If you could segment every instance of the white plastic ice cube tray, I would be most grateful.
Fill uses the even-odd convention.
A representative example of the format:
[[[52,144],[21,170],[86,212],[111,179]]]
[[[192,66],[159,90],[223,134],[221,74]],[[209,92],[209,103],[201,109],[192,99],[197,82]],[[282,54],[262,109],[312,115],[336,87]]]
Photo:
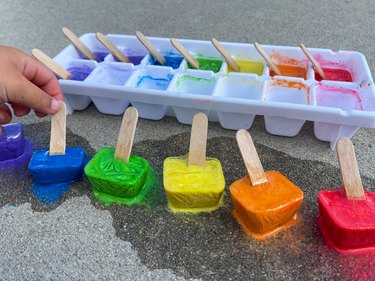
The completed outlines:
[[[303,61],[307,67],[307,79],[283,76],[269,77],[270,70],[252,44],[222,42],[222,46],[231,53],[234,58],[239,60],[260,61],[264,63],[263,75],[228,72],[228,65],[224,62],[219,72],[189,69],[187,63],[184,59],[178,68],[151,65],[151,58],[144,47],[135,36],[110,34],[106,36],[127,55],[136,53],[146,56],[139,65],[117,62],[109,53],[101,63],[83,59],[74,47],[70,44],[53,59],[66,68],[72,65],[87,65],[94,69],[84,81],[59,80],[63,92],[71,113],[75,110],[84,110],[92,101],[101,113],[121,115],[130,103],[137,108],[141,118],[157,120],[162,119],[166,114],[175,116],[180,123],[191,124],[194,113],[205,112],[211,121],[220,122],[222,127],[233,130],[251,128],[255,115],[263,115],[267,131],[272,134],[287,136],[296,136],[306,120],[314,121],[314,132],[317,139],[330,142],[332,149],[340,137],[351,137],[359,127],[375,128],[375,88],[367,62],[361,53],[350,51],[333,52],[327,49],[309,49],[314,56],[319,59],[323,67],[327,64],[332,64],[348,70],[352,74],[353,82],[315,81],[313,68],[299,47],[293,47],[262,45],[267,54],[277,54],[289,58]],[[209,41],[177,39],[191,54],[223,60],[219,53]],[[164,79],[172,79],[165,90],[149,89],[146,82],[140,88],[137,84],[138,79],[144,75]],[[162,53],[178,53],[167,38],[147,37]],[[81,35],[80,39],[93,51],[105,51],[104,47],[96,38],[94,33]]]

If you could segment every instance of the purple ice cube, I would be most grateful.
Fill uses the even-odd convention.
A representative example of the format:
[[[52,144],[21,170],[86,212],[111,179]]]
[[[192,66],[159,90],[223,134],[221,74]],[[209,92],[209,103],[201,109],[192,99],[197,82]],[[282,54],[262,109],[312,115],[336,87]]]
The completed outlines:
[[[104,59],[109,53],[108,51],[104,50],[97,50],[99,51],[95,51],[93,52],[96,57],[96,58],[98,62],[102,62]]]
[[[129,55],[128,57],[132,64],[133,63],[134,65],[138,65],[140,64],[142,60],[145,56],[135,55]]]
[[[85,65],[73,66],[75,65],[71,66],[67,69],[72,75],[72,76],[71,80],[82,81],[84,81],[91,72],[92,71],[94,67],[92,67]]]
[[[28,141],[24,139],[22,127],[20,124],[16,123],[14,124],[2,125],[2,133],[0,136],[0,167],[10,166],[13,165],[17,165],[25,161],[30,157],[31,153],[31,145]]]

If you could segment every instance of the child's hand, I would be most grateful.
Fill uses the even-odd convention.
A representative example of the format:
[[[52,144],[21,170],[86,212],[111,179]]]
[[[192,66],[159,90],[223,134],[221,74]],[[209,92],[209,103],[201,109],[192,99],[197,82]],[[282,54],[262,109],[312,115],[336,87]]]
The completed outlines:
[[[9,103],[13,109],[14,115],[21,116],[28,114],[31,108],[35,110],[36,115],[42,117],[48,114],[52,114],[57,112],[59,108],[59,104],[58,100],[63,100],[63,98],[60,87],[56,78],[46,67],[31,57],[19,50],[11,47],[0,46],[0,125],[5,124],[10,122],[12,118],[12,114],[9,107],[4,103]]]

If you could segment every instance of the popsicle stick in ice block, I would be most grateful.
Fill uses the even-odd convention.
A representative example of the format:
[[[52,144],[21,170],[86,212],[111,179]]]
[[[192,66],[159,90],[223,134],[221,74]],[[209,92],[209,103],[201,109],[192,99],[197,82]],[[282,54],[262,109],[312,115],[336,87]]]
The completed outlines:
[[[70,72],[65,69],[46,54],[40,50],[38,49],[33,49],[32,51],[32,55],[43,64],[58,76],[64,80],[68,80],[72,78],[73,76]]]
[[[165,59],[163,55],[157,50],[155,46],[151,45],[153,44],[141,33],[142,32],[136,31],[136,35],[138,39],[145,47],[156,60],[162,65],[164,65],[166,60]]]
[[[260,45],[256,42],[255,41],[254,45],[256,49],[266,62],[271,69],[278,75],[283,75],[278,67],[266,53]]]
[[[138,119],[138,112],[135,107],[131,107],[126,110],[124,116],[123,121],[121,125],[119,133],[115,150],[114,157],[120,159],[125,162],[128,162],[131,152],[133,142],[137,123]]]
[[[223,56],[228,65],[236,72],[240,72],[241,71],[240,67],[236,62],[231,56],[229,52],[225,49],[222,46],[215,38],[212,38],[211,42],[222,56]]]
[[[68,39],[79,52],[89,59],[93,60],[97,60],[97,58],[93,52],[75,35],[71,30],[65,27],[63,27],[62,30],[67,39]]]
[[[105,35],[99,32],[97,32],[96,35],[97,38],[109,51],[118,61],[128,63],[130,62],[129,58],[122,53]]]
[[[349,139],[344,138],[339,140],[336,147],[343,183],[343,187],[333,190],[323,190],[318,193],[318,202],[320,214],[320,226],[322,233],[326,240],[328,245],[332,247],[336,251],[347,254],[375,253],[375,192],[364,192],[353,146]]]
[[[177,39],[172,38],[171,41],[171,43],[176,50],[184,57],[186,61],[196,69],[200,69],[200,65],[198,61],[187,51],[183,45],[176,40]]]
[[[100,149],[85,167],[85,172],[92,186],[93,190],[95,196],[107,205],[114,203],[130,205],[137,203],[141,203],[152,187],[151,168],[147,160],[141,157],[131,154],[132,147],[138,116],[138,110],[134,107],[129,107],[124,114],[117,142],[116,148],[111,147],[107,147]]]
[[[322,78],[323,79],[325,80],[326,78],[324,72],[319,63],[310,53],[304,45],[304,44],[301,43],[300,46],[302,50],[307,57],[313,65],[316,70]]]
[[[51,156],[56,155],[65,155],[66,145],[66,110],[65,103],[61,102],[60,105],[60,110],[55,114],[51,117],[51,129],[50,144],[49,153]]]
[[[29,164],[29,169],[34,179],[34,183],[40,185],[44,185],[75,181],[81,178],[83,174],[83,170],[87,159],[83,147],[70,147],[66,148],[66,107],[64,102],[60,102],[60,110],[52,116],[51,123],[51,130],[50,145],[49,149],[47,148],[40,149],[34,152]]]
[[[174,212],[187,212],[191,213],[212,211],[218,208],[222,205],[222,199],[225,185],[225,181],[220,161],[218,159],[206,157],[206,147],[208,122],[206,114],[199,113],[194,116],[192,126],[189,151],[188,155],[176,157],[168,157],[164,162],[163,177],[164,187],[168,200],[170,209]]]
[[[242,129],[237,132],[236,138],[247,170],[247,175],[231,184],[230,187],[230,192],[234,207],[233,214],[246,233],[254,238],[261,239],[277,232],[282,229],[295,223],[296,219],[296,213],[301,205],[303,198],[303,192],[283,175],[276,171],[270,171],[264,172],[262,165],[260,161],[251,137],[247,130]]]

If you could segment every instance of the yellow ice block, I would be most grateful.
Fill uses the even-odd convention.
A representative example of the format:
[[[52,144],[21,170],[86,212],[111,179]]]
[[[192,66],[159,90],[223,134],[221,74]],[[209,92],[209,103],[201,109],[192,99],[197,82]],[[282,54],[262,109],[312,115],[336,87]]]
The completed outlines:
[[[187,155],[179,157],[170,157],[164,160],[164,170],[163,174],[164,188],[166,192],[170,209],[175,212],[196,212],[211,211],[219,208],[222,204],[222,199],[225,186],[225,181],[220,161],[217,159],[207,157],[204,166],[198,166],[192,165],[188,166]]]

